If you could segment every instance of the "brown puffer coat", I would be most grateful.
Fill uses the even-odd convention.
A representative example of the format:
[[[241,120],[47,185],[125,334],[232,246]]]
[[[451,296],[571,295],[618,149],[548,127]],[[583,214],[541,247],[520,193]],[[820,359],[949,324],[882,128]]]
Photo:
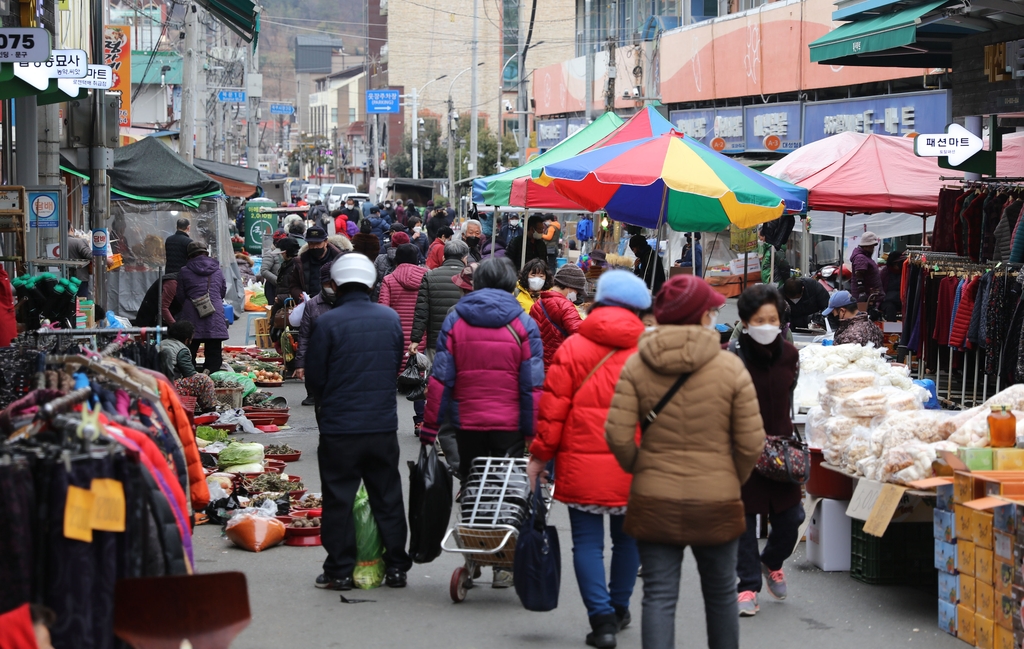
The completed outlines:
[[[741,486],[751,473],[763,449],[765,437],[756,391],[740,358],[721,349],[717,332],[698,326],[663,326],[640,337],[638,352],[627,360],[618,382],[606,424],[606,438],[621,467],[634,476],[625,521],[625,532],[638,540],[678,545],[718,545],[739,537],[745,530],[744,506],[741,500]],[[637,425],[673,385],[680,374],[693,373],[646,431],[640,446],[635,445]]]

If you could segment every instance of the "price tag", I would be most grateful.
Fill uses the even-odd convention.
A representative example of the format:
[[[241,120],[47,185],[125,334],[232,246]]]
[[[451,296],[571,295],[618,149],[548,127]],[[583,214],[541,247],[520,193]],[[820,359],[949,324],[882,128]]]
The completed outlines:
[[[49,33],[43,28],[11,28],[0,28],[0,61],[7,62],[43,62],[48,60],[51,54]]]
[[[867,520],[864,525],[863,531],[878,537],[883,536],[907,488],[891,484],[885,484],[882,489]]]
[[[92,509],[91,528],[98,531],[117,532],[125,532],[125,498],[123,485],[119,480],[105,479],[93,479],[91,483],[91,491],[94,497],[94,504]]]
[[[69,539],[92,543],[92,519],[95,496],[92,491],[73,486],[68,487],[64,516],[64,536]]]

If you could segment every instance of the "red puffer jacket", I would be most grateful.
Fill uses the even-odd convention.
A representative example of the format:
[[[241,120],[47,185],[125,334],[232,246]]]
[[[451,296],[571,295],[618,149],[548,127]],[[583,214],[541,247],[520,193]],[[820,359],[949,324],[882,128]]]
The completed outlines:
[[[553,291],[543,291],[530,310],[530,315],[537,323],[540,330],[544,349],[544,364],[546,369],[550,366],[556,352],[565,340],[579,329],[582,321],[577,310],[571,301],[560,293]]]
[[[406,349],[411,344],[410,339],[418,293],[423,277],[427,272],[427,268],[408,263],[398,265],[392,273],[386,276],[382,282],[378,303],[390,307],[399,314],[402,325]]]
[[[632,478],[620,468],[605,439],[605,422],[622,368],[629,357],[636,352],[638,340],[645,328],[637,316],[625,309],[617,307],[602,307],[594,310],[579,328],[578,334],[570,337],[559,348],[547,373],[538,413],[537,435],[530,447],[531,455],[544,461],[554,459],[557,484],[554,497],[563,502],[618,507],[627,505]],[[588,376],[611,351],[611,356],[586,380]]]

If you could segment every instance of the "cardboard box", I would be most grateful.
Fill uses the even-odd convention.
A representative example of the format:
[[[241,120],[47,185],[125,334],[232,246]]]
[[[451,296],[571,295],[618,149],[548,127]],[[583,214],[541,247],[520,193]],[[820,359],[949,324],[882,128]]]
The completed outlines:
[[[974,543],[960,539],[957,544],[958,556],[956,566],[960,573],[974,576],[976,567],[976,552]]]
[[[992,448],[993,462],[993,469],[998,471],[1002,470],[1011,471],[1024,471],[1024,449],[1010,448]]]
[[[974,476],[969,471],[956,471],[954,475],[954,503],[961,504],[974,500],[982,494],[975,495],[975,488],[976,488]]]
[[[974,611],[967,608],[962,604],[957,606],[957,636],[964,641],[971,645],[975,644],[976,637],[975,616]]]
[[[947,543],[936,538],[934,541],[934,564],[936,569],[941,573],[956,574],[958,567],[958,545],[953,543]]]
[[[1014,600],[1012,594],[996,593],[994,604],[995,623],[999,626],[1012,631],[1014,616]]]
[[[938,574],[938,597],[940,601],[944,601],[951,604],[957,604],[960,600],[960,583],[959,576],[941,571]]]
[[[995,649],[1018,649],[1015,645],[1014,638],[1014,634],[1012,630],[998,626],[995,628],[994,639],[994,645]]]
[[[1008,562],[1013,562],[1013,556],[1014,540],[1012,536],[1003,532],[995,531],[993,534],[993,550],[995,560],[1000,560]]]
[[[945,511],[952,511],[954,502],[954,485],[951,482],[935,486],[936,494],[936,508]]]
[[[978,511],[974,510],[972,516],[972,532],[973,540],[976,546],[988,549],[993,549],[993,531],[992,527],[993,517],[992,513],[985,511]]]
[[[965,606],[973,611],[976,606],[976,580],[969,575],[959,574],[960,594],[960,604]]]
[[[1016,507],[1014,503],[1005,502],[1007,503],[992,508],[993,516],[993,529],[1010,535],[1014,535],[1017,529],[1016,522]]]
[[[815,565],[825,571],[849,571],[851,564],[851,519],[845,514],[850,502],[827,499],[822,499],[816,506],[807,530],[806,557]]]
[[[1011,563],[996,560],[994,566],[994,580],[993,587],[997,593],[1011,594],[1012,592],[1014,577],[1013,564]]]
[[[978,583],[992,585],[994,580],[993,567],[993,551],[985,548],[975,547],[975,556],[976,558],[974,576]]]
[[[990,619],[994,619],[994,591],[992,585],[979,583],[976,586],[977,590],[975,611],[977,615]]]
[[[941,630],[953,636],[957,636],[957,605],[945,601],[939,600],[938,605],[938,625]]]
[[[995,626],[992,619],[977,613],[975,619],[975,644],[978,649],[993,649],[994,645],[994,632]]]
[[[939,509],[935,509],[933,514],[934,530],[933,534],[934,538],[948,543],[953,542],[957,539],[956,528],[956,518],[955,513],[944,511]]]
[[[973,512],[975,511],[963,504],[958,504],[954,506],[955,523],[955,528],[954,532],[957,539],[961,539],[973,542]]]
[[[989,471],[993,470],[993,462],[992,449],[988,447],[982,448],[970,448],[962,447],[958,449],[957,456],[972,472],[981,471]]]
[[[736,259],[731,260],[729,264],[730,273],[733,275],[743,275],[744,260],[744,256],[741,255]],[[747,261],[747,273],[760,272],[760,260],[756,254],[749,254]]]

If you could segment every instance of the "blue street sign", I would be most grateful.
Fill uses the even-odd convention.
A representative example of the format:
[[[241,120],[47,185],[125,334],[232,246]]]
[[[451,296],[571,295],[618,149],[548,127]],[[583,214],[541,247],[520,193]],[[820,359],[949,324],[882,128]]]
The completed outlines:
[[[399,112],[399,90],[366,90],[366,113],[370,114],[395,113]]]
[[[218,101],[225,103],[242,103],[246,102],[246,92],[241,90],[222,90],[218,92]]]
[[[294,107],[292,104],[272,103],[270,106],[270,114],[277,115],[290,115],[294,113]]]

